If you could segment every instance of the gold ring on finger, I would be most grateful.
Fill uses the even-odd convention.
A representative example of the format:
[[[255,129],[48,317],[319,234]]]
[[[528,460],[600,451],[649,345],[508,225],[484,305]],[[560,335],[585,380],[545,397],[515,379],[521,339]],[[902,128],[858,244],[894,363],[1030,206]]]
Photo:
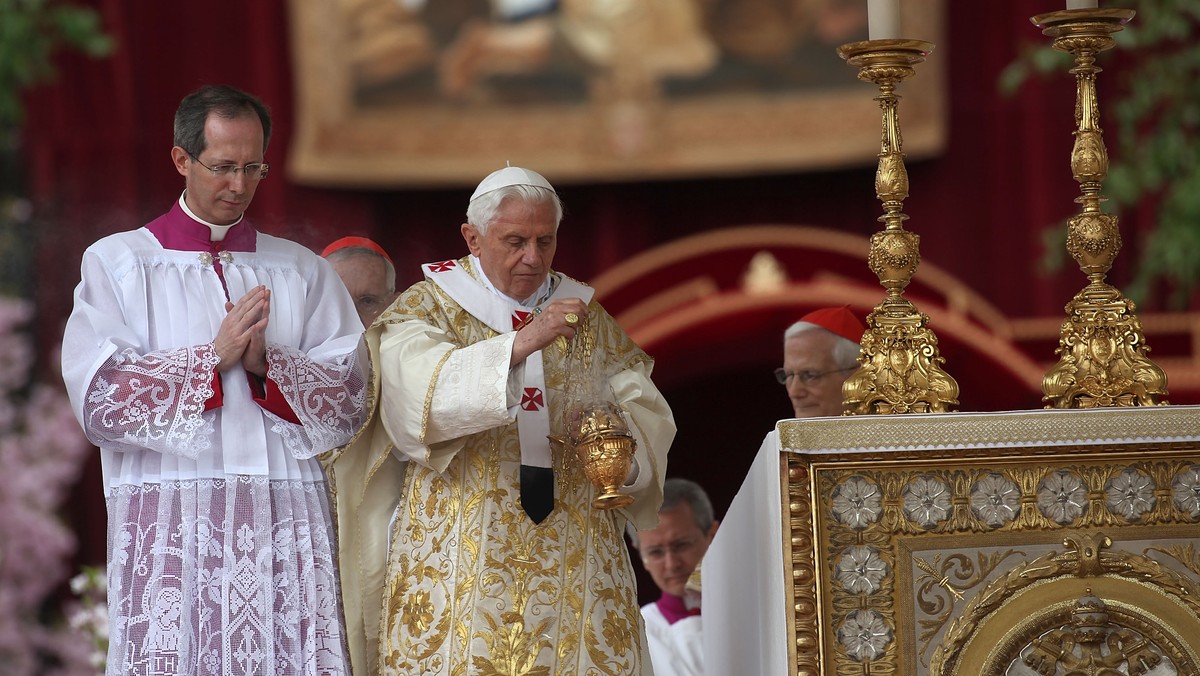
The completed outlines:
[[[579,315],[573,312],[569,312],[564,315],[564,322],[569,326],[573,327],[577,326],[580,320]]]

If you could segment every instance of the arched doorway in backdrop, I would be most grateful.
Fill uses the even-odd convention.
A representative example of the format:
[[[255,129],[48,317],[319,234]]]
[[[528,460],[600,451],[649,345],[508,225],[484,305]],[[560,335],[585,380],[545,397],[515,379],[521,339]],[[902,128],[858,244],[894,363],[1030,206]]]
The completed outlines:
[[[790,403],[771,373],[782,361],[782,334],[789,325],[811,309],[846,304],[863,319],[884,297],[884,290],[867,267],[868,238],[832,230],[792,225],[752,225],[704,232],[647,250],[591,280],[598,300],[656,361],[653,376],[673,409],[679,431],[670,453],[668,475],[694,479],[709,491],[719,518],[732,501],[762,440],[779,419],[791,417]],[[990,411],[1041,408],[1041,379],[1046,369],[1012,342],[1009,320],[982,297],[934,265],[923,260],[905,294],[930,320],[948,371],[961,385],[960,411]],[[642,603],[658,595],[646,576]],[[1053,360],[1052,344],[1044,360]]]

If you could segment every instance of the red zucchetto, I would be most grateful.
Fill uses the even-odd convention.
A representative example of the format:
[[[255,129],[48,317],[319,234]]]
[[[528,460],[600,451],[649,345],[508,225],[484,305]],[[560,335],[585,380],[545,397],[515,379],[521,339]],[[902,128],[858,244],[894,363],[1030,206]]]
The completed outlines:
[[[801,317],[799,321],[807,322],[819,326],[853,342],[860,343],[866,326],[851,312],[848,305],[838,307],[824,308],[815,310]]]

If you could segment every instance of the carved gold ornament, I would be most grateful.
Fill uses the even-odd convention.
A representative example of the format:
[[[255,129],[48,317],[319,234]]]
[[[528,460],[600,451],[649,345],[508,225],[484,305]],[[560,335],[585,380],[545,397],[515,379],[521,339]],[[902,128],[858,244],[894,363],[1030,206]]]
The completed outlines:
[[[1069,648],[1043,676],[1098,676],[1067,668],[1112,664],[1125,675],[1200,674],[1200,617],[1200,406],[1156,406],[899,416],[877,415],[786,420],[776,425],[784,503],[785,591],[789,637],[789,676],[1032,676],[1038,672],[1023,660],[1049,665],[1044,653],[1059,645]],[[1100,645],[1091,640],[1097,631],[1071,623],[1088,591],[1104,603],[1108,619]],[[1160,666],[1140,673],[1135,665],[1151,661],[1161,655]]]
[[[1011,568],[974,595],[947,629],[930,662],[930,674],[978,673],[982,676],[1003,676],[1018,662],[1040,674],[1104,676],[1144,674],[1165,661],[1171,670],[1160,673],[1197,673],[1196,651],[1182,630],[1200,627],[1196,614],[1200,609],[1200,584],[1144,555],[1112,550],[1113,540],[1101,533],[1087,533],[1063,539],[1064,551],[1052,551]],[[1136,607],[1129,600],[1145,594],[1161,594],[1164,599],[1153,612]],[[1010,619],[1020,619],[999,642],[987,637],[994,634],[987,625],[992,619],[1008,627]]]
[[[1090,281],[1066,306],[1067,319],[1060,330],[1059,361],[1043,378],[1043,398],[1049,408],[1082,408],[1120,406],[1146,406],[1166,404],[1167,374],[1147,357],[1149,350],[1133,304],[1104,280],[1122,245],[1117,216],[1101,212],[1101,184],[1108,171],[1109,160],[1099,124],[1099,109],[1096,91],[1096,55],[1115,46],[1113,37],[1135,14],[1127,9],[1074,9],[1035,16],[1030,20],[1053,39],[1053,48],[1075,56],[1075,67],[1070,71],[1076,76],[1075,141],[1071,157],[1072,174],[1081,187],[1081,212],[1069,219],[1066,249]]]
[[[884,230],[873,235],[867,263],[887,292],[886,299],[869,314],[859,359],[861,366],[843,385],[843,413],[848,414],[878,414],[948,412],[958,405],[958,383],[943,369],[935,335],[927,328],[928,318],[902,295],[920,262],[919,236],[903,229],[903,201],[908,197],[909,181],[904,162],[903,141],[899,122],[897,84],[915,73],[914,67],[934,48],[931,43],[914,40],[870,40],[842,45],[837,52],[849,64],[858,68],[858,79],[879,85],[879,103],[882,115],[882,137],[875,183],[877,198],[882,202]]]

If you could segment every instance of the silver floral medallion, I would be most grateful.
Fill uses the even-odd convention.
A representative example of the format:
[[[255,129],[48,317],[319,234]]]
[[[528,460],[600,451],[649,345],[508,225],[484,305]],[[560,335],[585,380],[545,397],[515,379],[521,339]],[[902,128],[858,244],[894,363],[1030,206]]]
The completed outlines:
[[[857,661],[871,660],[882,656],[893,636],[892,630],[886,625],[882,616],[874,610],[864,609],[853,612],[847,616],[838,630],[838,638],[850,656]]]
[[[1107,482],[1105,488],[1106,497],[1105,504],[1111,512],[1124,518],[1128,521],[1138,521],[1144,513],[1154,508],[1156,501],[1154,494],[1154,482],[1150,477],[1132,468],[1127,468]]]
[[[1080,477],[1072,471],[1060,470],[1047,476],[1040,482],[1037,493],[1037,507],[1044,516],[1060,524],[1069,524],[1081,515],[1086,507],[1087,491]]]
[[[881,510],[881,491],[876,484],[860,476],[853,476],[840,483],[835,489],[832,502],[832,506],[835,518],[852,529],[861,530],[878,520]]]
[[[1189,515],[1192,519],[1200,518],[1200,465],[1192,465],[1178,473],[1172,483],[1172,491],[1173,503],[1177,509]]]
[[[1015,483],[1000,473],[992,472],[975,482],[970,491],[970,504],[973,512],[977,518],[991,528],[996,528],[1013,521],[1020,511],[1020,489]]]
[[[879,590],[881,581],[888,573],[889,568],[888,563],[881,558],[875,548],[863,545],[855,545],[846,549],[837,562],[837,576],[844,589],[853,594],[870,594]]]
[[[925,476],[916,478],[905,486],[903,493],[904,513],[910,520],[927,529],[935,526],[947,518],[951,507],[951,495],[949,487],[937,478]]]

